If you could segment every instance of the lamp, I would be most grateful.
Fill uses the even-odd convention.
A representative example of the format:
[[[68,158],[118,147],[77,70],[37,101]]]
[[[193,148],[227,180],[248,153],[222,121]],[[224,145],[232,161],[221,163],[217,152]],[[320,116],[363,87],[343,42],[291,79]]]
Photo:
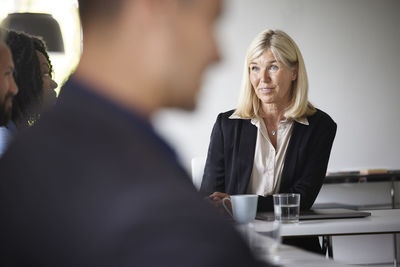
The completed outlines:
[[[45,42],[49,52],[64,52],[64,47],[63,40],[60,28],[58,22],[53,18],[51,14],[39,13],[11,13],[2,21],[1,26],[10,30],[21,31],[33,35],[42,37]]]

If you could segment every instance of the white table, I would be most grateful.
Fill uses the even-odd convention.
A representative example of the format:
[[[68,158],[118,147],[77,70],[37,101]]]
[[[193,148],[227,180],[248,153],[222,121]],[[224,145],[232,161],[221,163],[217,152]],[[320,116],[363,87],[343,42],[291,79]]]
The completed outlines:
[[[316,254],[294,247],[285,245],[281,245],[278,249],[276,253],[275,260],[272,260],[272,262],[278,265],[288,267],[318,267],[322,266],[337,267],[349,267],[352,265],[349,265],[331,260],[324,257],[318,254]],[[357,265],[357,267],[362,267],[365,265]]]
[[[292,246],[281,244],[277,244],[275,240],[268,236],[256,232],[254,223],[243,225],[237,224],[236,229],[248,243],[254,254],[259,260],[275,264],[279,266],[292,267],[315,267],[325,266],[336,267],[350,267],[350,265],[334,261],[319,254],[317,254]],[[265,229],[269,222],[264,223]],[[365,265],[357,265],[357,267],[362,267]]]
[[[340,235],[350,235],[373,234],[384,234],[391,233],[393,234],[400,233],[400,209],[388,209],[386,210],[369,210],[371,216],[363,218],[341,219],[308,220],[301,221],[295,224],[281,224],[281,236],[286,237],[315,236],[323,236],[327,246],[329,256],[333,258],[331,236]],[[267,226],[273,222],[270,222],[256,220],[254,223],[256,231],[263,232],[263,228],[270,228]],[[395,257],[395,266],[397,261]]]

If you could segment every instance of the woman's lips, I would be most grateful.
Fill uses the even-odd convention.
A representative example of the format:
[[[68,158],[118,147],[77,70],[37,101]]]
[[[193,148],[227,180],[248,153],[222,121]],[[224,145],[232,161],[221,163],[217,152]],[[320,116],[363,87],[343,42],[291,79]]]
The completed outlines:
[[[263,93],[270,93],[275,89],[273,88],[262,87],[258,89]]]

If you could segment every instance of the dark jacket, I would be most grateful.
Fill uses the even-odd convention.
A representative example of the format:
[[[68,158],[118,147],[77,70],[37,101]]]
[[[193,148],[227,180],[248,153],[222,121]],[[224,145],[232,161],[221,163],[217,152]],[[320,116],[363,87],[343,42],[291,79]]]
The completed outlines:
[[[154,133],[149,125],[98,96],[92,94],[79,83],[69,81],[62,90],[57,106],[50,112],[42,116],[40,122],[17,137],[6,152],[0,162],[0,266],[202,266],[255,266],[255,260],[237,232],[196,192],[187,174],[179,165],[167,145]]]
[[[280,192],[301,193],[301,209],[309,209],[313,204],[321,188],[326,172],[329,158],[337,127],[335,122],[324,111],[318,110],[314,115],[307,117],[309,125],[304,125],[295,121],[293,127],[292,135],[287,150],[281,179]],[[250,119],[229,119],[233,112],[231,111],[219,114],[212,132],[204,174],[200,191],[207,195],[217,191],[232,194],[242,194],[246,193],[253,166],[254,155],[257,133],[257,127],[250,123]],[[258,211],[273,211],[272,195],[266,197],[259,197]]]

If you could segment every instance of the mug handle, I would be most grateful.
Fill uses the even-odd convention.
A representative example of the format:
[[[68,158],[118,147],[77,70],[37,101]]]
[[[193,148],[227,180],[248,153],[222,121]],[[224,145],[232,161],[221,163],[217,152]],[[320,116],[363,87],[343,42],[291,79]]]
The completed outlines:
[[[230,216],[233,217],[233,214],[232,213],[226,205],[225,202],[227,200],[231,202],[231,199],[227,197],[223,199],[222,202],[223,206]]]

